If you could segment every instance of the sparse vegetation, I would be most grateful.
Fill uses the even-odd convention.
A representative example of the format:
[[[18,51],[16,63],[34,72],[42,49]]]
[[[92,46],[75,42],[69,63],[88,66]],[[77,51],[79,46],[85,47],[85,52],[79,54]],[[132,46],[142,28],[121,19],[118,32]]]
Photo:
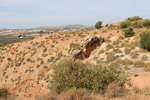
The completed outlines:
[[[133,16],[135,17],[130,17],[125,20],[126,21],[121,22],[120,27],[120,28],[124,29],[123,28],[133,27],[131,28],[139,28],[146,27],[150,27],[150,20],[148,19],[142,19],[142,18],[138,16]]]

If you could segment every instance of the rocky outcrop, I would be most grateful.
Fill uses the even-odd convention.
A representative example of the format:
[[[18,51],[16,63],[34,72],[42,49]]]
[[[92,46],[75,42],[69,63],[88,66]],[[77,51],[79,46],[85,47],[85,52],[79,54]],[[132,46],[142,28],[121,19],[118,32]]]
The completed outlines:
[[[83,52],[85,53],[87,57],[89,57],[91,53],[96,47],[101,45],[104,41],[104,39],[100,37],[93,36],[89,36],[87,37],[86,37],[84,41],[81,43],[80,47],[83,48]]]
[[[100,37],[92,36],[87,36],[84,41],[80,44],[80,48],[82,49],[78,50],[71,51],[73,52],[71,53],[73,57],[73,58],[77,59],[81,59],[82,60],[89,57],[91,53],[95,48],[96,50],[96,47],[101,45],[104,41],[104,39]]]

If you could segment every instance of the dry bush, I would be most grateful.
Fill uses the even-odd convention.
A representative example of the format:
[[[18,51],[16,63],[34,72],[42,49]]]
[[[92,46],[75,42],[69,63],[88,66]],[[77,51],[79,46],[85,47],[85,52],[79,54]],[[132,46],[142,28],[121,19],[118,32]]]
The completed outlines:
[[[56,95],[48,94],[50,95],[45,95],[43,96],[39,95],[35,96],[35,100],[58,100]]]
[[[112,83],[108,85],[106,92],[106,97],[110,98],[110,99],[114,98],[119,97],[123,94],[121,88],[119,88],[116,84]]]
[[[128,59],[129,58],[124,58],[126,59],[122,60],[122,64],[127,66],[128,65],[132,65],[133,63],[133,61]]]
[[[136,94],[137,94],[141,93],[141,89],[135,86],[131,88],[133,89],[131,91]]]
[[[38,78],[40,79],[44,78],[45,74],[47,71],[47,70],[42,68],[42,70],[41,68],[38,72]]]
[[[16,53],[12,52],[11,51],[11,55],[14,55]]]
[[[110,43],[111,42],[110,38],[112,37],[108,36],[105,38],[105,42],[108,43]]]
[[[119,45],[120,44],[120,40],[118,39],[115,41],[113,41],[112,45]]]
[[[114,52],[108,52],[110,53],[106,53],[106,62],[105,63],[107,64],[116,60],[117,59],[117,55],[116,57]]]
[[[72,88],[74,89],[69,89],[69,90],[64,92],[60,94],[54,94],[56,95],[52,94],[48,94],[43,96],[35,96],[35,100],[94,100],[96,99],[91,96],[91,92],[90,92],[87,90],[82,88],[78,89]]]
[[[121,50],[117,48],[118,49],[115,48],[114,47],[113,52],[118,53],[122,53],[122,51]]]
[[[51,45],[51,48],[54,48],[55,46],[56,45]]]
[[[95,34],[99,34],[96,32],[92,33]]]
[[[147,61],[148,59],[149,58],[145,55],[143,55],[141,59],[143,61]]]
[[[130,45],[128,41],[129,40],[125,40],[125,41],[121,43],[121,47],[130,47]]]
[[[59,100],[88,100],[93,98],[90,98],[90,95],[91,93],[85,89],[80,89],[82,88],[78,89],[71,89],[67,91],[62,93],[59,98]]]
[[[47,54],[42,54],[42,57],[47,57],[49,55]]]
[[[46,52],[47,50],[47,48],[43,48],[43,52]]]
[[[111,45],[109,43],[106,47],[106,51],[110,51],[108,50],[115,48]]]
[[[122,65],[127,66],[134,64],[133,63],[133,61],[128,59],[129,58],[124,58],[126,59],[121,60],[123,59],[117,59],[115,62]]]
[[[138,68],[141,67],[145,67],[145,63],[142,61],[138,60],[134,62],[134,67]]]
[[[129,47],[125,47],[124,50],[125,54],[130,54],[131,50]]]
[[[144,70],[145,68],[145,71],[150,71],[150,63],[146,63],[145,66]]]
[[[126,38],[122,35],[121,35],[117,38],[120,40],[124,40]]]
[[[124,70],[130,70],[130,69],[127,65],[126,67],[125,65]]]
[[[138,55],[137,51],[132,51],[131,54],[132,59],[136,59],[137,58],[139,54]]]

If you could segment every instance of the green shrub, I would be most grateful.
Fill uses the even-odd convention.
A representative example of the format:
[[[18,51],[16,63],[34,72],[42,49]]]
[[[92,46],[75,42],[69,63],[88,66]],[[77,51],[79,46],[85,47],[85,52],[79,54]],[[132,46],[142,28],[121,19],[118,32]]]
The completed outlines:
[[[74,61],[73,59],[66,59],[53,66],[54,72],[52,76],[52,79],[48,85],[48,89],[49,88],[51,93],[61,93],[61,92],[69,90],[71,88],[85,88],[90,91],[96,93],[105,93],[106,91],[107,86],[112,83],[114,83],[118,85],[119,87],[123,87],[127,80],[127,76],[128,77],[125,73],[119,66],[115,64],[107,65],[97,64],[97,65],[86,63],[85,64],[78,60]]]
[[[139,43],[140,47],[145,49],[150,50],[150,31],[143,31],[142,33],[141,31]]]
[[[138,20],[140,21],[135,21],[130,25],[134,28],[142,28],[143,26],[143,20]]]
[[[123,28],[121,29],[129,27],[131,23],[128,21],[124,21],[120,23],[120,28]]]
[[[95,28],[98,29],[102,27],[102,21],[98,21],[95,25]]]
[[[7,88],[3,87],[4,88],[0,88],[0,100],[2,98],[6,98],[10,96],[11,93],[9,92]]]
[[[142,18],[138,16],[133,16],[135,17],[130,17],[125,20],[129,21],[133,21],[142,20]]]
[[[144,22],[142,23],[143,25],[143,27],[150,27],[150,20],[147,19],[142,21]]]
[[[129,27],[122,30],[123,31],[123,35],[126,37],[132,37],[134,35],[133,28]]]

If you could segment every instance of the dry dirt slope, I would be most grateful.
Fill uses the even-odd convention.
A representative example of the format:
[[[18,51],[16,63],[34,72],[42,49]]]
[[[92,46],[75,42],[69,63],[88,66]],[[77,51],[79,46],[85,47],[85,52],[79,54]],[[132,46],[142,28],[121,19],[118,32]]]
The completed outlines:
[[[89,58],[82,61],[88,61],[92,63],[100,63],[98,62],[104,63],[119,62],[122,66],[124,68],[131,73],[131,77],[133,80],[135,86],[142,88],[146,88],[150,86],[150,73],[144,70],[143,66],[146,66],[147,66],[150,61],[150,53],[146,51],[140,49],[137,44],[138,35],[140,31],[146,29],[135,29],[136,33],[134,37],[128,38],[123,38],[121,29],[117,28],[118,23],[113,27],[104,27],[100,30],[80,31],[60,32],[49,35],[45,35],[37,38],[33,40],[20,43],[10,44],[4,47],[0,47],[0,83],[1,81],[0,87],[5,86],[9,88],[11,92],[17,96],[26,100],[30,100],[34,99],[36,95],[46,94],[50,91],[47,88],[48,81],[51,79],[51,74],[53,71],[51,65],[55,63],[64,57],[69,56],[68,53],[71,43],[76,43],[80,44],[86,36],[100,36],[105,38],[105,42],[101,46],[96,48],[91,54]],[[140,61],[145,63],[142,65]],[[140,64],[142,66],[136,66]],[[133,77],[137,75],[139,77]],[[150,67],[146,67],[144,68],[148,68]]]

